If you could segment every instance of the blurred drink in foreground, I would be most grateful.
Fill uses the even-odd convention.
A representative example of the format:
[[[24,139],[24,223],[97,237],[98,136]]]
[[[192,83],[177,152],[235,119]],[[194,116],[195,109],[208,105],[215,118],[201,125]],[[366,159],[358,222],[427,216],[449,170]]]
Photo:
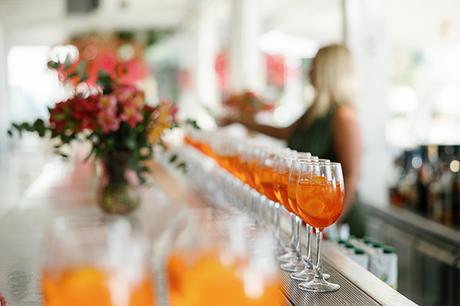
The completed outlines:
[[[206,214],[209,210],[195,210],[187,213],[183,220],[179,235],[173,238],[173,245],[167,260],[168,294],[170,306],[278,306],[283,305],[283,296],[281,291],[277,265],[273,255],[273,240],[269,233],[257,228],[245,218],[238,215],[229,217],[222,221],[219,217]]]
[[[247,306],[277,306],[282,305],[282,297],[278,279],[266,280],[261,279],[262,276],[252,275],[245,272],[245,259],[240,262],[226,262],[225,258],[221,258],[218,252],[208,251],[201,254],[195,254],[191,255],[186,253],[171,255],[168,264],[168,270],[170,297],[171,306],[199,305],[202,306],[228,306],[232,305]]]
[[[58,218],[53,224],[45,242],[44,259],[42,270],[42,289],[44,306],[78,306],[82,305],[103,306],[155,306],[153,275],[148,266],[148,255],[146,241],[141,237],[140,233],[136,233],[127,221],[122,219],[112,219],[108,221],[93,219],[65,218]]]
[[[106,306],[116,306],[120,305],[135,306],[150,306],[154,305],[153,296],[153,281],[151,277],[146,275],[136,283],[130,283],[128,279],[114,272],[95,267],[81,267],[58,271],[44,271],[43,274],[42,284],[45,306],[78,306],[83,305]]]

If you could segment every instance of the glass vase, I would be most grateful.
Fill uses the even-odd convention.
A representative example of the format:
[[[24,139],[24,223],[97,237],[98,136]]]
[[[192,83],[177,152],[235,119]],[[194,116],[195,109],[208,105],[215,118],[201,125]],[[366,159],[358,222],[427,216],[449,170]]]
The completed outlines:
[[[108,154],[100,160],[101,168],[102,172],[101,172],[98,190],[98,203],[100,207],[104,212],[112,214],[126,214],[131,212],[139,207],[141,203],[140,184],[135,172],[128,167],[130,152],[116,152]]]

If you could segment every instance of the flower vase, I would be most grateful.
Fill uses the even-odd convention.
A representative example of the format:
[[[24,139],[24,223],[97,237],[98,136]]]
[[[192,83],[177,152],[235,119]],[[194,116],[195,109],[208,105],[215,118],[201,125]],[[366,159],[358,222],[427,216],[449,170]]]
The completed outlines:
[[[104,212],[112,214],[126,214],[131,212],[140,206],[141,200],[140,189],[140,185],[135,172],[128,168],[128,164],[130,152],[114,152],[101,159],[102,172],[100,178],[98,190],[98,203],[100,207]]]

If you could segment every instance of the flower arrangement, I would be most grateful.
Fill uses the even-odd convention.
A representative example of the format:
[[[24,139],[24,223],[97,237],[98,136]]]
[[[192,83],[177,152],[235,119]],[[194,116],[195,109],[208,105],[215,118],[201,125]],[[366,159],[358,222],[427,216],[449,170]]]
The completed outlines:
[[[99,73],[102,71],[125,84],[133,84],[138,81],[144,79],[148,74],[148,67],[143,57],[144,47],[141,41],[121,39],[114,35],[107,35],[85,34],[73,38],[68,42],[78,50],[78,55],[74,58],[68,56],[62,64],[54,61],[50,61],[51,68],[56,69],[59,79],[72,85],[76,85],[83,82],[93,85],[97,83]]]
[[[148,170],[141,162],[152,158],[153,150],[152,145],[163,145],[162,135],[165,131],[177,125],[175,114],[177,109],[170,101],[161,101],[156,107],[146,104],[143,92],[132,85],[128,85],[112,81],[109,76],[101,74],[100,79],[105,79],[111,83],[105,86],[103,92],[86,96],[82,94],[78,94],[64,101],[59,102],[53,107],[49,108],[49,122],[39,119],[31,124],[26,122],[19,124],[14,123],[9,132],[10,136],[16,129],[20,134],[24,131],[35,132],[42,137],[48,135],[57,141],[55,148],[58,154],[66,158],[68,156],[60,149],[76,140],[86,140],[90,142],[92,147],[90,155],[100,158],[104,158],[116,151],[122,151],[129,152],[129,168],[136,173],[141,182],[145,181],[144,173]]]
[[[270,111],[273,109],[273,105],[266,103],[252,91],[246,91],[239,93],[230,95],[228,98],[224,100],[223,105],[238,116],[248,116],[246,115],[254,116],[259,113],[265,111]]]
[[[69,99],[59,102],[53,107],[49,108],[49,120],[38,119],[32,123],[25,122],[20,124],[14,123],[9,131],[10,136],[15,131],[21,134],[25,132],[36,132],[41,137],[50,136],[56,143],[54,147],[57,153],[64,157],[68,157],[62,148],[76,141],[87,141],[92,145],[88,158],[93,157],[101,161],[104,173],[99,200],[102,208],[108,212],[123,213],[138,207],[140,199],[135,187],[145,182],[149,168],[145,163],[153,158],[154,146],[165,146],[163,139],[164,132],[177,126],[176,114],[177,110],[173,103],[166,101],[161,101],[157,106],[152,106],[146,103],[144,93],[133,85],[127,84],[113,78],[105,72],[100,72],[98,76],[97,85],[88,92],[77,92]],[[178,167],[185,168],[185,164],[179,162]]]

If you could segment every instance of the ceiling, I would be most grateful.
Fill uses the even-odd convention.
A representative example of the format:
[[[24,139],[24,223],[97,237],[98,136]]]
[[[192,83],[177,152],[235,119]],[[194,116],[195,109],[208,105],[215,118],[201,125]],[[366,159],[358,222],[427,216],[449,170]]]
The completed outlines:
[[[0,22],[5,27],[11,44],[22,44],[55,43],[62,40],[71,32],[88,31],[96,29],[118,29],[187,27],[199,7],[213,4],[226,6],[229,16],[229,0],[100,0],[100,8],[90,14],[69,16],[66,11],[66,0],[0,0]],[[392,43],[398,45],[417,47],[437,42],[441,39],[448,39],[460,41],[460,0],[375,0],[366,3],[378,2],[383,9],[382,14],[386,21],[386,33]],[[321,44],[341,40],[343,20],[341,10],[342,0],[256,0],[262,3],[259,14],[263,15],[262,26],[263,32],[278,30],[317,41]],[[358,2],[367,0],[348,0]],[[70,0],[74,1],[89,1],[87,0]],[[228,23],[225,19],[222,23]]]
[[[229,0],[100,0],[99,8],[95,12],[83,15],[68,15],[66,11],[66,0],[0,0],[0,20],[8,30],[13,44],[50,43],[55,40],[60,40],[71,32],[88,31],[96,29],[134,28],[167,28],[183,26],[187,26],[187,22],[192,18],[198,7],[214,4],[226,6],[229,15]],[[264,5],[260,7],[263,18],[263,31],[277,29],[319,40],[331,41],[339,39],[341,34],[340,8],[339,4],[341,0],[258,0],[263,1]],[[87,1],[85,0],[70,0],[74,1]]]

